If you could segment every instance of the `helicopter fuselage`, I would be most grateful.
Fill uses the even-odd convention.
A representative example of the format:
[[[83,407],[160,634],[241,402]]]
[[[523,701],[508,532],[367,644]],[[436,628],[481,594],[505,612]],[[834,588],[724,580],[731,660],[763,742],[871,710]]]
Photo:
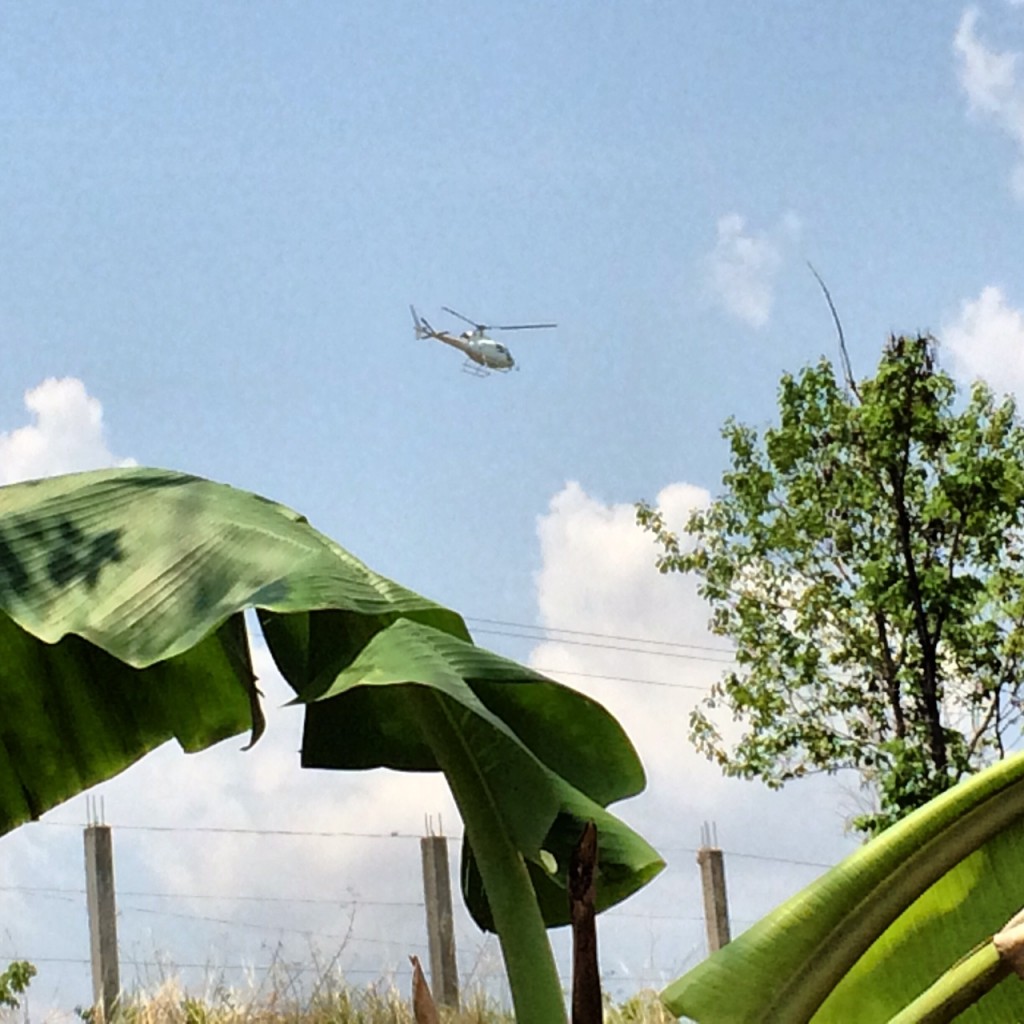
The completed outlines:
[[[491,370],[506,371],[512,369],[515,365],[513,357],[505,345],[476,331],[467,331],[457,337],[441,330],[432,335],[435,339],[459,349],[474,363]]]

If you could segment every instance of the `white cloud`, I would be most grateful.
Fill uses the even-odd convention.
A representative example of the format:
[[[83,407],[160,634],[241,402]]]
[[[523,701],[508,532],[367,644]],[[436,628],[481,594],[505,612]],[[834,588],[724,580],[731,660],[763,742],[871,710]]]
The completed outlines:
[[[717,677],[729,655],[725,642],[707,634],[708,609],[690,578],[658,574],[654,564],[657,552],[650,536],[637,527],[632,504],[606,504],[586,493],[578,483],[571,482],[551,500],[548,512],[537,522],[543,565],[536,577],[540,621],[547,628],[588,632],[600,646],[586,647],[553,639],[537,648],[530,659],[535,666],[596,697],[622,721],[649,770],[656,772],[662,765],[671,776],[686,745],[686,723],[690,710]],[[688,484],[673,484],[657,495],[657,505],[674,526],[681,527],[691,509],[709,501],[708,491]],[[719,653],[658,644],[664,641],[715,648]],[[651,638],[655,644],[616,641],[616,637]],[[676,735],[677,743],[664,743],[668,722]],[[622,683],[613,677],[650,680],[652,684]],[[590,674],[611,675],[611,680],[592,680]],[[704,759],[697,759],[697,768],[703,773]]]
[[[658,550],[651,536],[637,527],[632,503],[609,504],[587,494],[577,482],[570,482],[551,500],[548,511],[537,520],[543,565],[536,575],[537,595],[541,623],[553,636],[534,651],[530,662],[542,671],[566,674],[565,682],[595,696],[620,718],[652,773],[662,772],[665,788],[680,773],[709,774],[718,782],[718,771],[690,749],[686,736],[689,712],[732,662],[728,641],[709,633],[710,608],[698,593],[693,577],[659,573],[654,565]],[[655,502],[672,528],[681,531],[691,510],[707,504],[711,497],[705,489],[686,483],[672,483],[659,492]],[[595,646],[572,643],[572,635],[558,640],[558,629],[592,634]],[[596,681],[577,673],[603,673],[614,678]],[[670,725],[673,742],[666,742],[666,730]],[[624,678],[650,681],[624,684]],[[765,793],[759,786],[750,792]]]
[[[677,632],[681,622],[674,601],[665,601],[669,593],[678,600],[679,580],[661,577],[654,571],[637,572],[639,566],[652,571],[655,552],[651,537],[635,526],[635,510],[632,504],[607,505],[588,495],[578,483],[570,482],[551,500],[548,512],[537,521],[543,568],[536,575],[538,601],[542,621],[547,625],[558,624],[573,628],[582,623],[598,631],[611,627],[658,636]],[[706,490],[689,484],[672,484],[657,496],[658,505],[672,522],[682,524],[690,510],[706,503],[710,498]],[[566,570],[567,564],[575,566],[591,565],[595,569],[578,578]],[[692,586],[685,586],[692,602],[698,600]],[[697,630],[703,636],[704,622],[698,623]]]
[[[1016,144],[1018,151],[1017,162],[1011,174],[1011,186],[1017,198],[1024,200],[1024,82],[1020,74],[1021,53],[991,49],[979,36],[976,30],[980,15],[976,8],[970,7],[962,15],[953,43],[959,81],[967,96],[973,113],[988,117]]]
[[[847,787],[834,779],[809,780],[773,794],[760,783],[728,779],[690,746],[687,736],[689,712],[729,664],[728,644],[707,632],[709,610],[689,577],[659,574],[655,568],[656,546],[636,525],[633,505],[601,501],[572,481],[554,496],[538,523],[542,563],[536,577],[540,621],[551,637],[532,652],[531,665],[602,702],[620,721],[640,754],[649,778],[646,793],[614,809],[664,852],[670,868],[623,910],[664,915],[671,906],[699,916],[700,890],[692,853],[703,821],[714,821],[724,849],[786,859],[835,861],[852,847],[842,831],[851,809]],[[736,932],[812,879],[814,868],[726,855],[731,911]],[[690,510],[709,501],[708,491],[685,482],[665,487],[655,499],[673,530],[682,528]],[[703,942],[702,924],[697,916],[692,923],[672,925],[677,957]],[[644,939],[617,920],[615,930],[605,929],[613,948],[644,948]]]
[[[117,459],[111,452],[106,443],[101,402],[89,395],[82,381],[68,376],[60,379],[49,378],[25,393],[24,402],[34,422],[0,435],[0,484],[84,470],[135,464],[133,459]]]
[[[770,231],[747,231],[745,218],[734,211],[718,219],[716,244],[707,259],[708,285],[713,298],[730,315],[756,328],[764,327],[770,318],[774,302],[776,278],[783,263],[786,247],[798,238],[800,231],[800,220],[795,214],[789,213]]]
[[[986,286],[975,299],[963,301],[957,316],[942,328],[941,342],[952,355],[956,374],[967,381],[982,377],[996,392],[1011,392],[1024,401],[1024,313],[1008,303],[1001,289],[995,286]]]

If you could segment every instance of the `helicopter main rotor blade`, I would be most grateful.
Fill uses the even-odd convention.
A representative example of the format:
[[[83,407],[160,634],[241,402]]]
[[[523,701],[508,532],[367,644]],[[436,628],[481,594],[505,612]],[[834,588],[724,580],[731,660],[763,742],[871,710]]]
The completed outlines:
[[[540,323],[505,325],[489,325],[476,322],[450,307],[444,306],[441,308],[446,312],[460,319],[474,327],[477,331],[498,330],[554,329],[558,325],[554,323]]]
[[[496,325],[493,329],[506,331],[513,330],[536,329],[549,329],[556,328],[558,324],[552,323],[536,323],[534,324],[506,325]]]
[[[482,331],[488,329],[488,325],[480,324],[470,319],[457,311],[446,306],[441,308],[448,313],[460,319],[469,324],[478,330]]]

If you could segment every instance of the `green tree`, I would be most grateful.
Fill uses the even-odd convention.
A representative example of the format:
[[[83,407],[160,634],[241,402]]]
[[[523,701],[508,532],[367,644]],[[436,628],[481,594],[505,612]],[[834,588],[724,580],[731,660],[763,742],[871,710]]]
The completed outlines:
[[[19,996],[25,993],[32,979],[37,972],[35,966],[26,961],[14,961],[9,964],[6,969],[0,972],[0,1008],[17,1009],[20,1005]]]
[[[1021,526],[1024,503],[1024,432],[1011,399],[997,400],[982,383],[961,397],[952,378],[938,367],[932,337],[890,337],[873,379],[840,381],[828,360],[781,379],[778,423],[763,434],[730,418],[722,431],[732,453],[721,496],[691,515],[684,538],[670,531],[658,510],[640,504],[637,521],[660,542],[659,570],[697,574],[700,592],[712,607],[711,630],[735,643],[736,664],[691,716],[691,740],[729,775],[761,779],[773,788],[811,773],[853,769],[877,793],[878,811],[855,819],[855,829],[877,832],[1001,754],[1020,726],[1024,643],[1024,549]],[[725,709],[740,725],[734,739],[714,719]]]

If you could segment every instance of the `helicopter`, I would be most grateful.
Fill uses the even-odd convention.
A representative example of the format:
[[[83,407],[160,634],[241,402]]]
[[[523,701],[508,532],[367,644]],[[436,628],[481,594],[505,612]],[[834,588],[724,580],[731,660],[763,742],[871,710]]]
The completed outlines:
[[[445,312],[469,324],[473,328],[456,335],[446,331],[434,329],[425,318],[419,315],[414,307],[410,305],[416,338],[438,340],[463,352],[467,356],[462,370],[476,377],[487,376],[490,371],[507,372],[517,366],[509,350],[504,344],[486,336],[486,331],[501,330],[551,329],[558,325],[551,323],[518,324],[510,325],[489,325],[478,323],[449,307],[442,307]]]

